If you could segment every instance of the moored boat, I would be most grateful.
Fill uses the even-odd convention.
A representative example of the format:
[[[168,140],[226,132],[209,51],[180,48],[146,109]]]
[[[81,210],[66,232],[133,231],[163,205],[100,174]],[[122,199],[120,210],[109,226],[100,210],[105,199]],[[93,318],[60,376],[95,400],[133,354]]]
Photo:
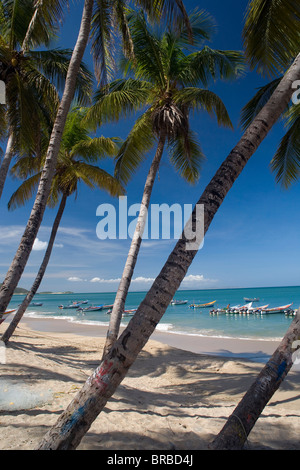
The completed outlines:
[[[173,299],[170,303],[170,305],[180,305],[187,304],[188,300],[177,300]]]
[[[275,314],[284,313],[289,310],[293,303],[291,303],[283,306],[271,308],[266,308],[261,310],[261,313],[264,314]]]
[[[103,310],[103,305],[99,305],[97,306],[93,306],[87,307],[83,309],[82,307],[77,310],[82,310],[86,312],[100,311]]]
[[[126,309],[128,310],[124,310],[122,316],[123,317],[129,316],[133,316],[137,310],[138,309]],[[112,309],[111,309],[107,311],[106,314],[110,314],[112,313]]]
[[[244,301],[247,302],[257,302],[261,299],[257,298],[248,298],[244,297]]]
[[[192,304],[188,307],[191,308],[209,308],[213,306],[216,302],[216,300],[211,302],[200,304]]]
[[[16,309],[11,310],[7,311],[0,315],[0,324],[2,324],[12,313],[16,312]]]

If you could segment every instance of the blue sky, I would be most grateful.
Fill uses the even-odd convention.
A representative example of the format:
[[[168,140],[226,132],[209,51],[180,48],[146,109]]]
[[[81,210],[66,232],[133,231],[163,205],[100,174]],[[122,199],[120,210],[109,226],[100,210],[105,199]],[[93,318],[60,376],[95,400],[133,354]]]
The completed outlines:
[[[181,287],[189,289],[294,285],[299,285],[299,242],[300,224],[298,215],[299,185],[295,185],[285,192],[276,184],[268,166],[283,133],[283,124],[278,123],[252,158],[224,201],[205,238],[204,246],[197,255]],[[96,216],[96,208],[103,203],[119,204],[101,191],[92,191],[81,186],[77,200],[71,198],[68,202],[52,257],[40,290],[87,292],[99,292],[116,291],[131,240],[98,240],[95,229],[100,218]],[[191,121],[193,130],[197,132],[203,150],[207,158],[203,165],[201,177],[197,185],[190,186],[177,175],[165,156],[153,192],[152,203],[183,204],[195,204],[209,181],[240,137],[239,117],[241,108],[254,95],[256,88],[267,82],[254,72],[248,72],[244,77],[233,83],[217,83],[211,87],[222,99],[226,105],[234,126],[234,130],[219,128],[216,122],[204,114],[196,114]],[[244,14],[247,4],[247,0],[211,0],[195,1],[189,0],[184,2],[188,10],[197,6],[206,10],[215,18],[218,29],[211,46],[221,49],[242,49],[241,34]],[[0,279],[4,277],[16,250],[32,206],[33,200],[23,208],[9,213],[6,208],[6,203],[18,182],[8,179],[0,207]],[[147,290],[163,265],[174,245],[175,240],[148,240],[143,242],[132,285],[132,290]],[[42,258],[56,211],[48,209],[38,235],[38,240],[19,285],[26,288],[30,287]],[[58,45],[62,47],[74,47],[81,14],[80,2],[70,6],[70,12],[64,25]],[[149,159],[139,170],[127,188],[128,205],[140,202],[146,175],[152,158],[149,154]],[[106,126],[97,133],[109,136],[119,136],[125,138],[134,121],[121,121],[117,124]],[[112,162],[104,162],[104,167],[112,172]],[[92,64],[89,49],[85,57],[86,62]]]

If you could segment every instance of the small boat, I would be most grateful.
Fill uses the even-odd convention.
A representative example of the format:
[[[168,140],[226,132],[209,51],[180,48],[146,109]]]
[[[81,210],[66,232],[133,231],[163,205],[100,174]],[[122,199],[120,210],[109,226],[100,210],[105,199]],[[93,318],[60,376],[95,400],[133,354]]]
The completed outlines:
[[[285,315],[288,316],[296,316],[297,312],[297,310],[294,310],[289,308],[289,309],[285,311]]]
[[[170,305],[180,305],[187,304],[188,300],[177,300],[173,299],[170,303]]]
[[[188,307],[191,308],[209,308],[213,306],[215,304],[216,300],[208,303],[200,304],[192,304]]]
[[[103,305],[103,309],[112,309],[113,308],[113,304],[109,304],[111,305]]]
[[[34,302],[29,305],[31,306],[42,306],[43,304],[44,303]]]
[[[71,304],[66,306],[62,305],[59,306],[60,309],[76,309],[80,308],[81,304],[76,302],[74,302]]]
[[[127,310],[124,310],[122,316],[123,317],[129,316],[133,316],[137,310],[138,309],[131,309]],[[106,312],[106,314],[110,314],[112,313],[112,309]]]
[[[137,310],[138,309],[132,309],[130,310],[124,310],[123,315],[122,313],[122,317],[131,316],[133,316]]]
[[[271,308],[262,309],[261,312],[263,314],[271,314],[284,313],[289,310],[291,306],[294,303],[291,303],[283,306]]]
[[[244,301],[247,302],[257,302],[261,299],[257,298],[245,298],[244,296]]]
[[[8,318],[10,314],[14,313],[17,310],[15,309],[7,311],[0,315],[1,319],[0,317],[0,324],[1,324]]]
[[[82,310],[86,312],[100,311],[103,310],[103,305],[99,305],[97,306],[93,306],[87,307],[83,309],[81,306],[78,310]]]
[[[248,310],[249,313],[259,313],[263,310],[267,309],[269,305],[270,304],[266,304],[266,305],[258,307],[250,307]]]

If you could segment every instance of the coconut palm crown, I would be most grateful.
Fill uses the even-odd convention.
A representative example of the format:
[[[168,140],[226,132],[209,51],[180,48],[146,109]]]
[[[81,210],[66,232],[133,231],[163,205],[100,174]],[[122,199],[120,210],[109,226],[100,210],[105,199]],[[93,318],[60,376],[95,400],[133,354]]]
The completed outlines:
[[[300,17],[300,3],[296,0],[251,0],[248,6],[247,17],[243,33],[246,53],[248,57],[251,68],[256,68],[259,73],[272,79],[269,83],[259,88],[254,97],[244,106],[241,116],[242,127],[247,128],[267,102],[280,82],[285,72],[298,54],[300,49],[299,27]],[[286,188],[299,179],[300,175],[300,104],[291,102],[282,117],[286,131],[279,143],[277,150],[270,163],[271,169],[275,175],[276,181]]]
[[[189,115],[192,110],[203,111],[216,116],[219,125],[232,126],[226,107],[220,98],[207,88],[215,79],[234,79],[244,70],[244,58],[240,52],[215,50],[203,45],[204,41],[209,39],[214,28],[214,23],[211,17],[203,11],[195,11],[190,17],[190,24],[194,40],[193,46],[189,45],[188,32],[184,25],[179,31],[169,29],[162,33],[150,28],[143,13],[131,11],[128,17],[134,52],[134,59],[123,57],[120,62],[125,78],[117,79],[96,92],[93,105],[88,114],[88,119],[99,124],[130,116],[137,111],[142,111],[120,151],[116,164],[116,176],[126,184],[137,168],[160,137],[164,136],[168,144],[170,159],[176,170],[191,183],[197,181],[203,155],[195,134],[189,127]],[[192,47],[193,51],[188,54],[184,52]]]
[[[52,182],[51,191],[48,201],[48,206],[52,207],[56,206],[62,195],[69,196],[77,193],[79,182],[82,182],[92,189],[96,187],[107,191],[112,196],[122,195],[124,191],[118,180],[95,164],[101,159],[108,157],[114,157],[118,151],[121,141],[117,138],[95,137],[90,137],[90,132],[87,126],[82,126],[82,121],[87,112],[87,108],[81,107],[74,105],[68,116],[63,136],[57,164],[55,174]],[[12,168],[11,172],[15,177],[24,179],[27,178],[14,193],[11,197],[8,206],[10,210],[22,205],[33,196],[38,186],[43,166],[44,156],[40,158],[30,155],[23,155]],[[42,144],[46,150],[48,145],[47,136],[44,136]]]

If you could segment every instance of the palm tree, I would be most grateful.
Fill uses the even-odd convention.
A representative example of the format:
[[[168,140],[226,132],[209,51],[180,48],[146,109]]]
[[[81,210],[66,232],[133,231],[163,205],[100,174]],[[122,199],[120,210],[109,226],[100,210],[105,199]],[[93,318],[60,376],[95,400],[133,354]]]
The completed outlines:
[[[62,15],[60,1],[38,2],[32,0],[16,1],[2,1],[0,9],[0,25],[1,29],[0,40],[0,79],[5,83],[6,95],[6,106],[1,105],[1,113],[6,113],[3,132],[7,127],[8,135],[7,148],[0,169],[0,199],[2,194],[5,181],[13,155],[24,145],[30,152],[35,142],[40,128],[53,123],[58,104],[58,93],[55,86],[59,89],[63,85],[70,60],[71,50],[35,50],[44,46],[48,47],[50,42],[58,28],[58,22]],[[77,86],[77,95],[82,104],[89,100],[91,92],[92,76],[82,63]]]
[[[125,20],[126,3],[122,0],[110,0],[106,1],[98,0],[85,0],[78,38],[71,57],[65,82],[63,95],[56,116],[49,144],[48,150],[35,201],[27,224],[16,253],[0,289],[0,315],[5,311],[27,263],[31,250],[42,220],[51,188],[51,182],[54,175],[62,135],[67,117],[75,92],[77,77],[80,69],[80,65],[90,36],[92,25],[92,43],[96,65],[97,66],[110,48],[109,40],[111,36],[107,29],[108,24],[112,30],[112,17],[109,13],[116,13],[116,7],[119,13],[117,24],[122,30],[127,29]],[[134,4],[142,6],[147,13],[152,13],[152,17],[158,17],[161,13],[169,12],[174,20],[186,13],[181,0],[135,0]],[[41,0],[35,3],[35,9],[45,2]],[[124,34],[127,39],[129,43],[128,35]],[[100,76],[104,70],[100,69]]]
[[[65,449],[76,448],[81,439],[119,385],[157,325],[184,277],[198,250],[189,251],[185,250],[186,241],[184,236],[176,245],[145,298],[121,335],[79,392],[39,444],[38,449]],[[298,54],[293,63],[280,82],[267,103],[249,126],[236,146],[232,150],[206,188],[199,202],[205,204],[205,233],[227,194],[251,157],[285,110],[294,92],[292,84],[300,78],[300,54]],[[261,377],[272,387],[279,378],[271,374],[271,369],[281,371],[284,360],[287,366],[283,372],[282,378],[287,374],[291,365],[290,357],[292,350],[290,341],[282,349],[282,354],[275,357],[271,368],[266,367]],[[277,28],[267,47],[276,43],[280,44],[284,37],[297,23],[297,10],[289,8],[292,2],[297,7],[295,1],[289,0],[284,2],[289,13],[285,17],[287,28]],[[295,335],[300,336],[299,312],[291,326]],[[269,393],[265,396],[264,389],[256,388],[257,400],[263,399],[265,404],[270,397]],[[284,4],[275,0],[268,2],[270,9],[269,19],[276,11],[276,5]],[[291,60],[298,44],[298,39],[290,43]],[[194,230],[196,225],[196,207],[191,218]],[[249,6],[258,6],[263,3],[262,0],[253,0]],[[254,399],[247,410],[253,412],[257,403]],[[257,36],[257,41],[262,41],[265,32],[264,28]],[[249,431],[256,421],[252,419],[245,429]],[[241,421],[243,425],[247,416],[242,416]],[[259,19],[253,20],[253,29]]]
[[[2,341],[7,343],[41,284],[51,255],[57,232],[68,198],[73,194],[77,194],[79,182],[83,182],[92,189],[96,188],[107,191],[111,196],[118,196],[124,193],[120,184],[115,178],[99,167],[93,164],[105,156],[114,157],[117,153],[119,140],[103,137],[91,138],[87,127],[81,123],[87,112],[86,108],[74,107],[70,112],[67,119],[55,174],[53,180],[48,204],[51,208],[60,202],[58,211],[54,221],[48,245],[40,268],[33,284],[3,336]],[[40,170],[25,180],[12,196],[9,202],[9,210],[22,205],[30,198],[37,188],[40,177]],[[38,158],[25,156],[16,163],[12,170],[14,174],[22,177],[33,172],[38,166],[42,167],[42,163]]]
[[[138,256],[154,183],[165,148],[168,147],[171,164],[190,183],[195,183],[198,178],[203,155],[196,137],[189,125],[189,115],[191,111],[197,110],[215,114],[219,125],[233,127],[226,109],[220,98],[214,93],[206,88],[212,80],[218,78],[225,79],[234,78],[242,71],[244,60],[240,52],[215,50],[205,47],[188,55],[184,54],[183,49],[188,47],[188,31],[184,28],[179,33],[169,28],[162,35],[150,30],[143,13],[131,12],[128,20],[133,45],[134,59],[123,59],[122,63],[123,71],[134,73],[134,78],[125,78],[114,81],[97,93],[94,106],[90,109],[88,118],[95,122],[102,122],[116,120],[140,108],[144,109],[123,145],[117,158],[115,175],[125,184],[155,144],[156,151],[147,176],[138,220],[112,310],[104,353],[104,356],[117,338],[127,295]],[[196,11],[190,18],[191,29],[194,41],[193,49],[203,46],[203,41],[209,38],[213,25],[211,18],[205,13]]]

